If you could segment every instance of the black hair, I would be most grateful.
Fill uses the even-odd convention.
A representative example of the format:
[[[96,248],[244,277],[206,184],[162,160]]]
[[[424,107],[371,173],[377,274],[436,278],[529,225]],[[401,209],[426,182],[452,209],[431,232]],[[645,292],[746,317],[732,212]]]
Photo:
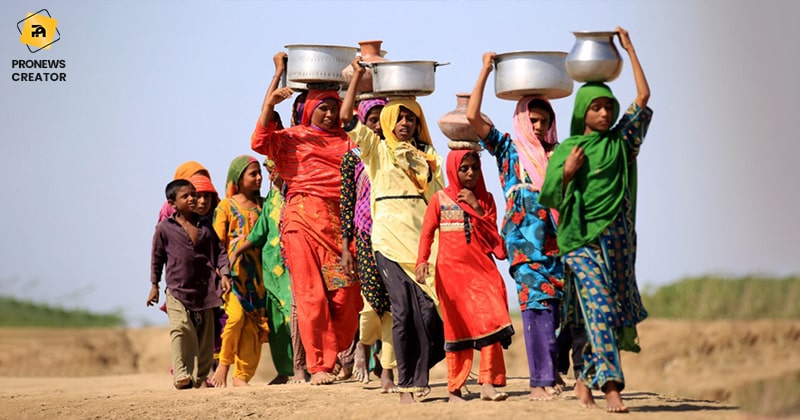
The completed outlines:
[[[552,125],[554,121],[555,117],[554,112],[552,108],[548,103],[541,99],[533,99],[528,105],[528,109],[529,111],[534,108],[542,109],[548,112],[550,119],[550,125]]]
[[[189,181],[185,179],[177,179],[168,183],[165,189],[165,194],[167,199],[174,201],[176,198],[179,190],[184,187],[190,187],[194,188],[193,184]]]
[[[480,163],[481,159],[480,158],[480,154],[478,151],[474,150],[470,150],[469,152],[465,153],[463,157],[462,158],[462,163],[464,159],[468,157],[471,157],[475,159]]]

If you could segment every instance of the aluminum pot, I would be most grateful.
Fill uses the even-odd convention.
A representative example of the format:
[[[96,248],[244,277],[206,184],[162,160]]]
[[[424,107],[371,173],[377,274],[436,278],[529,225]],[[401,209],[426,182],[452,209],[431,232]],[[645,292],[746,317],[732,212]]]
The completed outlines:
[[[288,81],[295,83],[313,83],[328,82],[345,83],[341,71],[344,66],[348,65],[360,50],[354,47],[323,45],[291,44],[286,46],[288,58],[286,71]]]
[[[359,63],[365,67],[370,68],[372,72],[373,90],[376,94],[387,96],[395,95],[410,96],[424,96],[432,94],[435,88],[435,71],[438,66],[448,65],[450,63],[440,63],[432,61],[387,61],[385,62]]]
[[[551,99],[562,98],[571,95],[573,88],[573,83],[566,71],[565,64],[566,52],[538,51],[522,51],[499,54],[495,56],[495,94],[499,99],[518,100],[526,96],[541,95]]]
[[[620,75],[622,68],[622,59],[613,41],[614,32],[607,31],[605,32],[572,32],[576,36],[576,41],[566,59],[566,69],[572,79],[579,82],[609,82],[614,80]]]

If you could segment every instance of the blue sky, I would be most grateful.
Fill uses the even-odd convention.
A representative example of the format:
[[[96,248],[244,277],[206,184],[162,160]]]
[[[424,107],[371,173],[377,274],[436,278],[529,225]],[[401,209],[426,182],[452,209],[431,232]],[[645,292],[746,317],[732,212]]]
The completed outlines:
[[[0,191],[4,198],[0,282],[5,294],[71,307],[120,312],[134,324],[167,322],[162,313],[146,306],[151,238],[165,185],[180,162],[197,159],[209,169],[220,192],[230,160],[240,154],[251,154],[248,140],[273,71],[271,56],[288,44],[356,45],[359,40],[381,39],[390,59],[423,59],[452,63],[437,70],[435,94],[419,98],[439,151],[446,152],[446,138],[437,130],[436,121],[456,106],[456,92],[471,92],[485,51],[550,50],[569,51],[574,41],[571,31],[628,29],[651,86],[654,118],[639,158],[638,276],[641,287],[655,287],[690,275],[760,273],[779,276],[800,272],[798,174],[793,170],[800,148],[792,122],[800,92],[793,59],[800,37],[793,26],[800,18],[800,4],[789,1],[595,1],[317,1],[210,2],[206,1],[3,1],[0,6],[4,36],[0,36]],[[19,40],[16,22],[43,7],[57,20],[61,38],[51,49],[31,54]],[[14,59],[64,59],[67,82],[13,82],[11,64]],[[495,98],[491,77],[482,107],[501,131],[510,131],[514,102]],[[610,84],[621,103],[628,105],[636,94],[627,59],[621,76]],[[560,138],[567,137],[573,96],[554,101]],[[488,188],[499,197],[500,189],[493,160],[483,156]],[[288,119],[288,102],[277,108]]]

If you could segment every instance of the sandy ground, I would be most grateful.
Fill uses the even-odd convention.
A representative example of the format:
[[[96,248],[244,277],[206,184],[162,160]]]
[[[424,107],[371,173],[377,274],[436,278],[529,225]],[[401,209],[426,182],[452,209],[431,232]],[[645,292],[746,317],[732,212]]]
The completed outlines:
[[[443,362],[432,370],[432,391],[419,405],[401,406],[396,395],[380,394],[377,378],[365,385],[351,381],[316,388],[306,384],[266,385],[275,372],[266,350],[257,375],[249,388],[173,390],[169,368],[168,330],[164,327],[136,329],[100,330],[0,329],[0,418],[229,418],[419,418],[423,417],[460,418],[519,417],[590,419],[619,416],[580,408],[570,389],[557,400],[548,402],[527,401],[527,368],[522,337],[518,334],[506,355],[509,401],[489,403],[478,398],[479,386],[470,381],[467,403],[447,404],[446,370]],[[632,411],[625,418],[674,419],[698,418],[709,419],[767,418],[762,414],[800,414],[800,321],[703,322],[648,320],[640,326],[642,353],[622,355],[627,387],[622,396]],[[601,392],[594,392],[600,408],[606,407]]]

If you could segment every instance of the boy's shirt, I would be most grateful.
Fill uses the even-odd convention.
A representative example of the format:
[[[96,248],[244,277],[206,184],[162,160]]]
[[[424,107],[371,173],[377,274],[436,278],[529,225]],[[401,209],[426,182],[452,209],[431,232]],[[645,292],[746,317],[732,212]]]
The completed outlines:
[[[201,217],[196,223],[198,229],[197,243],[193,244],[189,236],[174,216],[164,220],[157,225],[153,240],[152,253],[151,282],[156,283],[160,280],[164,266],[166,286],[171,295],[183,303],[187,310],[196,311],[217,307],[222,305],[220,283],[217,268],[220,275],[230,275],[230,268],[227,255],[209,220]]]

